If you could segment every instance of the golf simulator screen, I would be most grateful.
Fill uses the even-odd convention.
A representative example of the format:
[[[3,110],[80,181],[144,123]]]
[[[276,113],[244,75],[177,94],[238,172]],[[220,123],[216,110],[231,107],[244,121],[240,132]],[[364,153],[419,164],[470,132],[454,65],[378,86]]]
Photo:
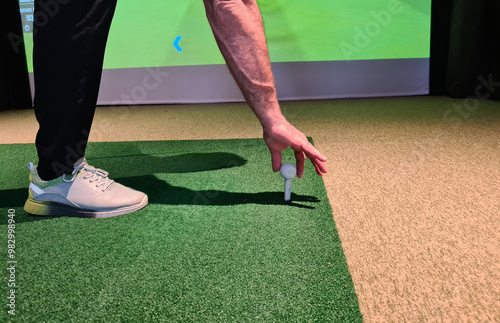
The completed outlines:
[[[258,0],[264,23],[278,94],[281,100],[390,96],[428,94],[428,80],[430,41],[430,0]],[[99,101],[101,105],[222,102],[243,101],[243,97],[232,78],[219,51],[206,17],[202,0],[169,1],[153,0],[143,2],[119,0],[108,39]],[[32,0],[20,0],[29,69],[32,73],[32,48],[33,22],[41,18],[34,14]],[[58,6],[70,5],[70,2],[53,0]]]

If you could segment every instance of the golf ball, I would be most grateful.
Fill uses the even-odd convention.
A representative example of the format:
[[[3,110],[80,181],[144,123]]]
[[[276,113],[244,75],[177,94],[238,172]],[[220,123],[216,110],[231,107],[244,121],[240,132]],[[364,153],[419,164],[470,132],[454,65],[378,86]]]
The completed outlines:
[[[285,179],[293,179],[296,175],[296,166],[290,163],[284,163],[281,167],[280,171],[280,175]]]

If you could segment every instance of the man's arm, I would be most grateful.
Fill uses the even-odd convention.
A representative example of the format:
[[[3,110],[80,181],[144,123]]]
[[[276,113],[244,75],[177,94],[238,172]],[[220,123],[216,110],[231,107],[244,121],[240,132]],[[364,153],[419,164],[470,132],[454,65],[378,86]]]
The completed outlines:
[[[304,134],[287,122],[281,112],[277,97],[261,15],[255,0],[204,0],[208,20],[212,28],[217,43],[230,71],[242,92],[247,102],[259,120],[263,128],[264,139],[271,153],[273,172],[279,171],[282,162],[281,151],[289,146],[294,150],[297,164],[297,177],[303,177],[305,155],[311,160],[318,174],[321,175],[327,172],[325,163],[326,159],[314,146],[310,144]]]

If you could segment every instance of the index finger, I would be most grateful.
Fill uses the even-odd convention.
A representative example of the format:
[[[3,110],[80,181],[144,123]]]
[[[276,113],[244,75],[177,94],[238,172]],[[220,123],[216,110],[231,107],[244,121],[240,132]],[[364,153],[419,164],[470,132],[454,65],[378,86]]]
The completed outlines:
[[[281,167],[282,161],[281,151],[270,151],[271,153],[271,159],[273,172],[277,172],[279,171]]]

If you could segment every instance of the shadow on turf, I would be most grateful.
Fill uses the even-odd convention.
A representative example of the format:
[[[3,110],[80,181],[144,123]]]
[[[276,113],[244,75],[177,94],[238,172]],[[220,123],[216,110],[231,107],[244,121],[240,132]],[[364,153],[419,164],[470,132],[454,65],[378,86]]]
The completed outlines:
[[[33,217],[27,214],[23,209],[24,204],[28,196],[28,188],[21,188],[23,189],[0,190],[0,225],[6,225],[8,220],[7,215],[9,209],[13,209],[16,211],[14,219],[16,223],[30,222],[35,221],[40,218]]]
[[[147,193],[150,204],[177,205],[195,205],[218,206],[249,204],[272,205],[286,205],[292,207],[311,209],[316,209],[312,206],[301,203],[318,203],[321,201],[316,197],[292,193],[292,202],[286,203],[283,200],[283,192],[268,192],[248,193],[213,190],[197,191],[182,187],[173,186],[164,181],[160,180],[152,175],[146,175],[144,176],[118,178],[117,181],[122,184]],[[16,223],[30,222],[39,220],[50,219],[53,217],[43,217],[29,216],[24,212],[23,207],[27,197],[27,189],[0,190],[0,209],[5,210],[12,208],[16,210]],[[7,217],[2,217],[0,224],[6,224]]]
[[[216,170],[220,169],[244,166],[248,161],[240,156],[235,154],[223,152],[214,152],[212,153],[187,153],[176,155],[167,155],[131,154],[123,156],[99,157],[89,158],[89,164],[102,169],[109,171],[112,179],[119,177],[139,176],[160,173],[170,174],[175,173],[190,173]]]
[[[160,180],[152,175],[122,178],[118,180],[122,184],[133,187],[148,194],[149,203],[153,204],[174,205],[197,205],[218,206],[248,204],[277,205],[285,205],[302,208],[314,209],[313,206],[302,204],[298,202],[317,203],[321,201],[316,197],[292,193],[292,203],[285,203],[283,200],[283,192],[266,192],[252,193],[232,192],[216,190],[209,190],[199,191],[193,190],[183,187],[173,186],[164,181]]]
[[[318,199],[313,196],[299,195],[292,193],[292,203],[283,203],[283,192],[270,192],[248,193],[231,192],[214,190],[208,191],[196,191],[181,187],[172,186],[150,174],[155,173],[179,173],[198,172],[242,166],[246,164],[247,160],[237,155],[222,152],[214,153],[190,153],[171,156],[134,155],[116,157],[92,158],[96,163],[96,167],[111,170],[113,178],[119,183],[147,193],[151,204],[180,205],[213,205],[217,206],[245,204],[286,205],[302,208],[314,209],[313,206],[301,204],[299,202],[319,203]],[[27,186],[26,188],[0,190],[0,208],[7,210],[11,208],[16,209],[16,223],[35,221],[41,219],[48,219],[52,217],[36,217],[27,215],[23,209],[28,193]],[[0,224],[5,224],[7,220],[2,217]]]

